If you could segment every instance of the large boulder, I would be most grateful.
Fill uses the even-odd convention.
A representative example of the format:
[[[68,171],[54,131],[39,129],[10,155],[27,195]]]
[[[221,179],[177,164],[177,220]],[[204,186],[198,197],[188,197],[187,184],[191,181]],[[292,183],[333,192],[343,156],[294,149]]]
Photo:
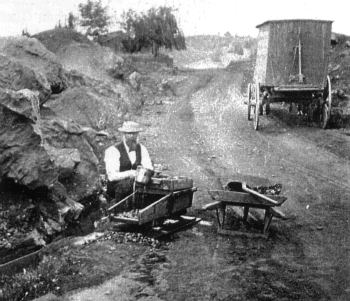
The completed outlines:
[[[65,188],[66,192],[63,193],[63,198],[68,198],[74,201],[79,201],[92,195],[99,188],[98,160],[91,145],[91,133],[88,137],[83,129],[73,121],[59,119],[52,116],[53,113],[47,114],[49,118],[42,116],[32,107],[32,103],[38,103],[37,94],[28,90],[15,92],[0,89],[0,177],[10,179],[31,189],[46,187],[50,189],[60,182]]]
[[[80,125],[73,121],[53,118],[55,119],[43,119],[42,126],[42,136],[46,144],[51,145],[48,154],[53,161],[58,172],[58,179],[66,188],[68,196],[75,201],[81,201],[95,194],[99,187],[99,177],[98,166],[99,162],[93,148],[94,138],[92,138],[93,132],[81,127]],[[65,158],[61,158],[64,153]]]
[[[130,112],[137,112],[142,108],[143,102],[143,98],[130,85],[118,81],[114,82],[106,81],[102,82],[86,77],[82,77],[84,81],[78,80],[71,83],[76,86],[66,90],[59,95],[45,103],[45,107],[50,108],[57,116],[61,116],[75,121],[85,127],[90,127],[96,130],[104,130],[108,129],[113,132],[121,123],[123,116]],[[76,75],[74,78],[79,79]]]
[[[1,178],[8,178],[20,183],[33,189],[43,186],[49,186],[57,179],[58,174],[50,157],[42,146],[42,138],[38,129],[35,125],[35,119],[31,107],[31,100],[27,98],[25,93],[8,90],[0,90],[0,103],[1,107],[0,114],[0,174]],[[36,96],[33,91],[31,97],[35,98]]]
[[[113,66],[120,64],[123,65],[124,60],[119,56],[118,56],[109,48],[101,46],[97,44],[84,44],[75,42],[72,43],[64,46],[57,50],[56,54],[57,58],[66,70],[75,70],[83,74],[92,78],[99,79],[107,79],[109,76],[107,70]]]
[[[46,49],[37,39],[24,37],[19,37],[17,38],[4,38],[0,39],[0,53],[18,65],[25,69],[28,68],[39,77],[46,80],[50,92],[47,96],[49,97],[51,93],[59,93],[67,87],[67,79],[64,70],[54,54]],[[23,86],[18,89],[26,88],[35,90],[37,87]],[[15,71],[14,73],[18,75],[20,71],[10,70],[11,72]],[[6,87],[1,85],[2,89]]]
[[[28,89],[33,90],[38,92],[40,96],[40,102],[41,104],[48,100],[51,94],[51,89],[46,77],[32,69],[19,62],[15,59],[10,57],[5,56],[0,54],[0,88],[6,89],[10,89],[16,91],[23,89]]]

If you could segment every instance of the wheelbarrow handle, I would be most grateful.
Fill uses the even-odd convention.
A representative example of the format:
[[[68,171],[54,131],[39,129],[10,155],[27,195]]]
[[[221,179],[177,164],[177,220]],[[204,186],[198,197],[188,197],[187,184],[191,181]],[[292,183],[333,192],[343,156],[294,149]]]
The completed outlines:
[[[269,202],[273,204],[278,206],[279,204],[280,206],[280,203],[262,194],[261,194],[258,192],[248,188],[249,187],[247,187],[245,182],[242,182],[242,188],[243,190],[252,194]]]
[[[132,193],[117,203],[108,208],[107,211],[111,211],[117,207],[124,203],[130,198],[134,196],[136,192],[134,192]]]

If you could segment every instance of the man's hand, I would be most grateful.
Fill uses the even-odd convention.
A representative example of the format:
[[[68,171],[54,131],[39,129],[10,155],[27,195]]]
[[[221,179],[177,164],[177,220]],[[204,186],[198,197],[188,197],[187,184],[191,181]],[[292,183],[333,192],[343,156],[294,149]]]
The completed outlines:
[[[136,170],[131,170],[127,171],[127,175],[129,179],[130,177],[132,179],[136,177]]]

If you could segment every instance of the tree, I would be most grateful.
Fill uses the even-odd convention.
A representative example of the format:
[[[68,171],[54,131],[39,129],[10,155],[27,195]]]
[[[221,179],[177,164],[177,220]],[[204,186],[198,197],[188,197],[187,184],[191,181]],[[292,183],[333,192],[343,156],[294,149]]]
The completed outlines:
[[[228,30],[224,35],[225,38],[230,39],[232,38],[232,36],[230,32]]]
[[[74,15],[71,11],[68,15],[68,23],[67,27],[70,29],[75,29],[76,25],[76,23],[77,17],[75,16]]]
[[[55,27],[56,28],[61,29],[62,27],[61,21],[59,18],[58,23]]]
[[[173,13],[173,9],[170,7],[162,6],[158,8],[151,8],[145,13],[138,14],[130,9],[126,14],[123,15],[123,20],[122,25],[124,29],[130,37],[129,43],[132,47],[132,51],[139,51],[145,47],[152,47],[152,52],[155,57],[157,57],[159,53],[159,48],[163,46],[166,48],[170,49],[174,48],[178,50],[182,49],[186,49],[185,39],[184,36],[178,27],[176,19]]]
[[[86,28],[86,35],[95,38],[99,35],[104,34],[108,32],[107,28],[109,24],[110,18],[108,15],[107,10],[108,8],[102,6],[101,0],[95,2],[91,0],[87,0],[85,4],[80,3],[78,7],[80,12],[81,17],[80,24],[82,27]]]
[[[31,36],[28,31],[26,27],[25,29],[22,30],[22,36],[31,37]]]

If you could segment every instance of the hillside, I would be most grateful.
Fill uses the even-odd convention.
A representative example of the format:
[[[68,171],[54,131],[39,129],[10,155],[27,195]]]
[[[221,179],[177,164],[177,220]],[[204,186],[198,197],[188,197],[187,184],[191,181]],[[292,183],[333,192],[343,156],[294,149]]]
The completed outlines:
[[[50,52],[56,53],[60,49],[74,42],[89,45],[93,45],[93,43],[84,35],[72,30],[65,28],[57,28],[50,30],[44,31],[34,35],[31,37],[38,39]]]
[[[333,104],[335,109],[334,112],[340,127],[345,127],[350,125],[350,37],[342,34],[335,34],[335,42],[332,47],[330,58],[329,69],[328,69],[332,84],[333,96]]]
[[[232,61],[246,60],[254,50],[255,41],[249,37],[230,36],[202,35],[192,36],[186,37],[186,43],[187,49],[182,51],[173,51],[167,54],[172,57],[173,57],[175,66],[182,67],[193,69],[220,68],[224,68]]]

